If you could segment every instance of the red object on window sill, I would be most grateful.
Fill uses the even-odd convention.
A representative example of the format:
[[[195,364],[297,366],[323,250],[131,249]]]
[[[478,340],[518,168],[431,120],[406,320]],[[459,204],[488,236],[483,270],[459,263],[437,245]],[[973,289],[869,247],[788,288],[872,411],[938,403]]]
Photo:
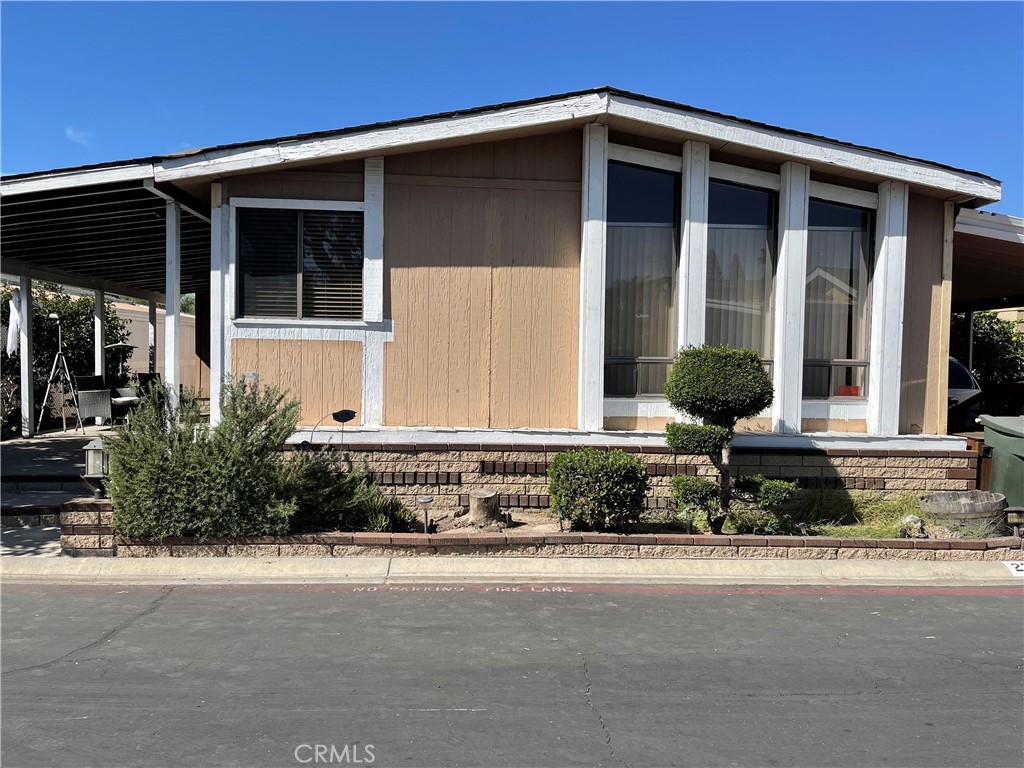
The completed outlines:
[[[861,387],[858,385],[839,385],[838,388],[837,395],[841,397],[860,397]]]

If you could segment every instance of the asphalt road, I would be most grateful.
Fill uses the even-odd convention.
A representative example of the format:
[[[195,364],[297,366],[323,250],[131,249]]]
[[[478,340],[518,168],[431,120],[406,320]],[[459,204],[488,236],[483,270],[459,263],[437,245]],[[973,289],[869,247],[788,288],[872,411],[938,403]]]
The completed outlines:
[[[1021,766],[1024,755],[1022,676],[1024,601],[1019,589],[661,588],[572,587],[573,592],[510,592],[482,587],[440,592],[410,587],[356,592],[345,586],[113,587],[5,585],[2,604],[2,757],[4,766],[285,766],[343,764],[386,766]]]

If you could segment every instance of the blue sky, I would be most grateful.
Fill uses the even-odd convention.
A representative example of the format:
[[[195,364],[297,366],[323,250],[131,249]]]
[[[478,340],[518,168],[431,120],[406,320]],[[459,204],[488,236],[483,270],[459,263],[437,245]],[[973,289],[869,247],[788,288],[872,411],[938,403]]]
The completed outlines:
[[[124,3],[2,3],[2,73],[0,77],[0,163],[7,174],[179,151],[186,148],[332,128],[538,96],[607,84],[697,106],[925,158],[994,176],[1004,182],[1004,200],[988,209],[1024,216],[1024,3],[755,3],[560,4]]]

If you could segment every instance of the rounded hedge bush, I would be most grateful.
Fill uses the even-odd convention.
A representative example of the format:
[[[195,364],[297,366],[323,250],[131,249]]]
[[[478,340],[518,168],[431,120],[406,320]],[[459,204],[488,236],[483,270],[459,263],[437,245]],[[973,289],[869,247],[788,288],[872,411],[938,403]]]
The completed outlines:
[[[666,398],[674,409],[685,412],[706,422],[732,430],[739,420],[755,416],[770,405],[773,399],[773,386],[760,355],[753,350],[723,346],[702,346],[682,349],[671,369],[665,389]]]
[[[622,530],[638,522],[644,511],[644,502],[649,486],[646,463],[637,456],[628,454],[620,450],[604,451],[588,447],[560,453],[552,460],[549,469],[549,489],[553,510],[561,519],[569,521],[571,529],[608,530]]]

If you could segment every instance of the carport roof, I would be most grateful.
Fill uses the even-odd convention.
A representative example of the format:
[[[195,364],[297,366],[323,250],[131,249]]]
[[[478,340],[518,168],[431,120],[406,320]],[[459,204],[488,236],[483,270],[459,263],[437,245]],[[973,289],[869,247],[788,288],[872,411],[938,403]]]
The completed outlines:
[[[3,272],[159,301],[165,289],[166,259],[166,201],[181,194],[160,189],[149,178],[5,196],[0,207],[0,245],[3,249]],[[187,200],[181,214],[181,291],[187,294],[209,285],[210,251],[210,219],[197,202]]]
[[[952,297],[953,311],[985,310],[1024,306],[1024,219],[1007,215],[968,210],[960,210],[954,231]]]

